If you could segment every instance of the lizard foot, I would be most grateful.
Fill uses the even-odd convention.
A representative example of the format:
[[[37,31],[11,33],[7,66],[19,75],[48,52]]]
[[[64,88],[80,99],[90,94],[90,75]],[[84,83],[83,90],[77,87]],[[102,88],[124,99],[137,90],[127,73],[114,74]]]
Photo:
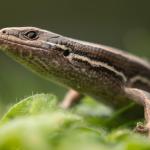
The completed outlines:
[[[137,122],[136,128],[135,126],[134,132],[146,135],[148,135],[149,131],[150,128],[149,128],[145,125],[143,123],[139,122],[138,124]]]

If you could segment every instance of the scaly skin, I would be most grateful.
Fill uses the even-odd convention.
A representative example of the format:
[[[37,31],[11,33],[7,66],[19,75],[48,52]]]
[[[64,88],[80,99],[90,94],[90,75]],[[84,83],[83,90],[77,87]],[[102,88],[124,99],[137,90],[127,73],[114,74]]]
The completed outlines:
[[[0,49],[19,62],[33,71],[46,78],[46,79],[55,81],[66,86],[74,89],[84,94],[90,95],[97,98],[103,100],[103,102],[112,105],[116,107],[120,107],[128,104],[130,97],[126,93],[124,89],[127,87],[139,88],[150,92],[150,67],[149,63],[139,58],[124,52],[106,46],[94,44],[76,40],[69,38],[44,30],[38,28],[30,27],[19,27],[17,28],[7,28],[0,30]]]

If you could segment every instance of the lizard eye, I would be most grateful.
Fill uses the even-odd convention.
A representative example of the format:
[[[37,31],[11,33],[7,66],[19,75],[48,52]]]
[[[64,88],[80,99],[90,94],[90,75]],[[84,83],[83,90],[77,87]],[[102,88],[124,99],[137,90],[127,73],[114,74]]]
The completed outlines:
[[[30,31],[28,32],[27,32],[24,34],[25,38],[32,40],[34,40],[38,38],[38,33],[35,31]]]

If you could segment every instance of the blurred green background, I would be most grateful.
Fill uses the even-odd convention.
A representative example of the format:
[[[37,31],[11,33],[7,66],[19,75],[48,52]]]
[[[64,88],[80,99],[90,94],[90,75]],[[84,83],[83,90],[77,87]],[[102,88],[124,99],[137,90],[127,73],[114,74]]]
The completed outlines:
[[[129,51],[140,56],[150,58],[150,1],[146,0],[140,1],[142,0],[29,0],[0,0],[0,28],[14,26],[33,26],[43,28],[60,34],[79,39],[97,43],[100,43],[115,47]],[[66,89],[45,80],[32,73],[21,66],[0,52],[0,103],[13,103],[27,96],[37,93],[48,93],[50,92],[56,94],[61,99]]]

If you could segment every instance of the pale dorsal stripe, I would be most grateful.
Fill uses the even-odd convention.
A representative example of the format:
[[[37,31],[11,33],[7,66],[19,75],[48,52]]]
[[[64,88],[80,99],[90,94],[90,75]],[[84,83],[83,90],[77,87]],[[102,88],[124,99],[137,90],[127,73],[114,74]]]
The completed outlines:
[[[70,38],[69,38],[70,40],[78,43],[81,44],[94,47],[96,48],[100,48],[108,52],[113,52],[114,54],[121,55],[121,56],[131,60],[132,61],[139,63],[141,63],[141,64],[149,69],[150,69],[150,65],[149,61],[145,60],[147,59],[142,59],[137,56],[135,56],[125,51],[122,51],[116,48],[110,47],[111,46],[107,46],[100,44],[92,43],[84,41],[74,39]]]

